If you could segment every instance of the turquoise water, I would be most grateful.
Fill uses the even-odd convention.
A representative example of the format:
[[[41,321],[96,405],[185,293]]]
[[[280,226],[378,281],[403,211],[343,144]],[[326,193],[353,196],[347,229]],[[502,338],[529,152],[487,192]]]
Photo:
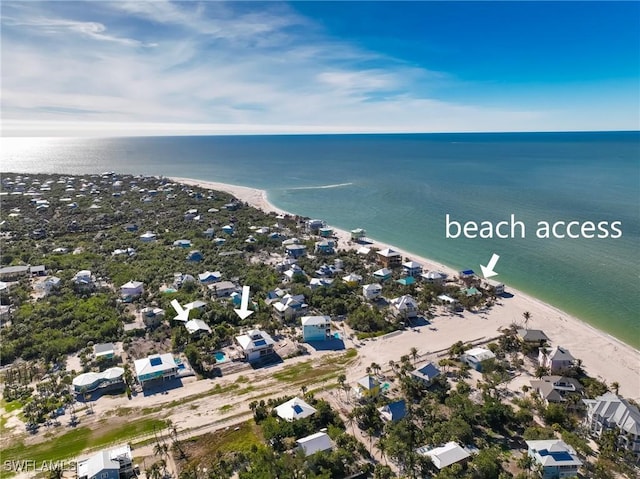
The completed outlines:
[[[226,353],[219,351],[214,353],[215,358],[218,363],[220,363],[228,361],[228,357],[227,357]]]
[[[3,171],[77,173],[92,173],[112,170],[125,173],[192,177],[266,189],[271,202],[285,210],[326,220],[331,225],[346,229],[365,228],[369,236],[443,263],[455,269],[479,269],[495,252],[501,256],[496,270],[500,280],[570,313],[638,348],[640,344],[640,253],[640,132],[634,132],[591,133],[273,136],[257,137],[178,137],[105,139],[3,139],[2,162]],[[526,239],[445,239],[445,214],[459,221],[501,221],[513,215],[527,226]],[[623,234],[620,239],[536,239],[535,226],[540,221],[621,221]]]

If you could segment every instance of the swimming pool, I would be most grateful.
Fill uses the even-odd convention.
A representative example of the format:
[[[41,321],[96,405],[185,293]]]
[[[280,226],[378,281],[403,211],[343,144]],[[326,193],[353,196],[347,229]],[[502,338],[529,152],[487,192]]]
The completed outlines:
[[[226,353],[225,353],[221,351],[218,351],[214,353],[214,356],[217,362],[220,363],[229,361],[228,357],[227,357]]]
[[[334,338],[340,340],[341,338],[340,334],[339,332],[335,332],[333,335]]]

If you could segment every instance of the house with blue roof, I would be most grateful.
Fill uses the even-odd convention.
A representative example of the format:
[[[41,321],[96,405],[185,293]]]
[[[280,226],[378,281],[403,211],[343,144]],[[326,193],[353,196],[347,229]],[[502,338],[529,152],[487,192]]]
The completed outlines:
[[[432,386],[433,382],[442,372],[431,362],[430,362],[420,368],[414,370],[410,373],[412,377],[420,381],[427,387]]]
[[[542,440],[526,441],[528,448],[528,454],[541,469],[541,475],[542,479],[561,479],[577,476],[580,467],[582,463],[578,458],[574,449],[561,440],[553,439],[551,440]]]
[[[198,262],[203,260],[203,256],[201,252],[198,250],[193,250],[188,253],[187,258],[188,261]]]
[[[406,416],[406,404],[405,400],[399,400],[386,405],[378,409],[380,416],[383,421],[389,422],[393,422],[398,421]]]

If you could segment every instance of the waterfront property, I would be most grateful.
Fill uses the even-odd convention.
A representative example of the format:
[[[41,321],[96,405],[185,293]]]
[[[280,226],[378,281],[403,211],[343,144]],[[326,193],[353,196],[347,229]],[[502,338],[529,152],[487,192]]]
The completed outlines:
[[[437,271],[429,271],[420,275],[423,281],[428,284],[443,284],[447,277],[445,273]]]
[[[553,439],[551,440],[538,440],[526,441],[528,448],[528,454],[541,469],[541,477],[544,479],[561,479],[577,476],[578,470],[582,464],[578,458],[574,449],[561,440]]]
[[[542,330],[528,329],[517,329],[517,335],[521,342],[526,343],[537,344],[541,345],[549,341],[548,337]]]
[[[78,479],[128,479],[136,476],[132,462],[132,453],[129,445],[124,445],[113,448],[100,451],[86,459],[77,462],[77,475]]]
[[[303,335],[303,339],[305,342],[314,341],[322,341],[331,338],[331,321],[329,316],[302,316],[301,321]]]
[[[414,261],[409,261],[402,263],[403,274],[414,277],[419,277],[422,273],[422,269],[423,271],[422,265]]]
[[[165,380],[172,379],[178,376],[178,367],[172,354],[171,353],[151,355],[142,359],[135,360],[134,364],[137,380],[144,387],[151,381],[160,379]]]
[[[316,409],[298,397],[295,397],[276,407],[275,408],[276,414],[282,419],[290,422],[308,417],[312,415],[316,412]]]
[[[488,289],[492,292],[497,296],[503,295],[505,292],[505,285],[502,283],[498,281],[491,279],[486,279],[485,281],[487,289]]]
[[[554,349],[540,348],[538,359],[540,366],[547,368],[551,372],[556,372],[565,369],[572,368],[575,362],[575,359],[568,350],[557,345]]]
[[[640,459],[640,410],[635,406],[612,392],[607,393],[594,399],[584,399],[583,401],[587,407],[585,423],[592,436],[599,437],[607,430],[618,430],[618,444],[622,447],[634,453],[637,459]]]
[[[478,371],[482,371],[482,362],[488,360],[495,359],[494,353],[487,349],[481,347],[477,347],[467,350],[460,358],[461,361],[467,364],[474,369]]]
[[[398,252],[390,248],[386,248],[377,252],[376,256],[378,263],[384,267],[389,268],[393,268],[401,266],[402,260],[402,255]]]
[[[275,342],[269,334],[260,330],[254,329],[245,334],[235,337],[236,341],[242,349],[244,359],[249,362],[255,361],[263,358],[273,353]]]
[[[72,381],[73,388],[75,393],[80,394],[90,393],[100,389],[107,390],[124,389],[124,369],[120,367],[113,367],[99,373],[91,372],[81,374],[75,377]]]

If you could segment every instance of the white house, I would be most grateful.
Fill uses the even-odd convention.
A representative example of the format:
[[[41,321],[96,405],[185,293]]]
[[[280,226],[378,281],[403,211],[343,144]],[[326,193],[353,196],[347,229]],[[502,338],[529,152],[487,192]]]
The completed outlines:
[[[139,237],[142,242],[152,242],[156,241],[157,237],[157,235],[151,231],[147,231]]]
[[[359,284],[362,280],[362,276],[359,275],[354,273],[350,273],[342,278],[344,282],[350,285],[355,285]]]
[[[258,360],[273,353],[275,341],[272,338],[268,333],[258,330],[252,330],[247,333],[236,337],[236,341],[242,349],[245,360],[250,362],[253,361]]]
[[[231,296],[229,295],[240,290],[240,288],[234,283],[230,281],[221,281],[216,283],[210,284],[207,286],[215,295],[218,298]]]
[[[296,420],[308,417],[312,415],[316,412],[316,409],[311,406],[302,399],[295,397],[290,400],[280,405],[275,408],[276,413],[280,418],[290,422]]]
[[[134,365],[136,376],[139,382],[143,387],[150,381],[157,379],[161,379],[165,380],[177,377],[178,368],[173,355],[169,353],[163,354],[154,354],[142,359],[135,360]]]
[[[422,265],[414,261],[409,261],[402,263],[403,272],[408,276],[416,277],[422,275]]]
[[[446,280],[447,276],[446,274],[438,271],[429,271],[420,275],[422,279],[425,283],[432,284],[442,284]]]
[[[135,297],[141,295],[144,291],[144,283],[137,281],[129,281],[120,287],[120,293],[122,297]]]
[[[282,321],[288,320],[299,317],[307,312],[309,306],[305,303],[305,299],[304,295],[296,295],[286,294],[278,301],[272,303],[274,320],[275,319]]]
[[[583,400],[587,407],[585,423],[592,435],[598,437],[604,432],[615,428],[619,428],[618,444],[626,449],[632,451],[640,460],[640,410],[635,406],[613,393],[609,392],[592,400],[586,399]]]
[[[544,479],[560,479],[573,477],[577,476],[578,470],[582,464],[578,458],[574,449],[561,440],[554,439],[550,440],[539,440],[525,441],[528,447],[528,455],[534,460],[535,464],[541,467],[541,477]]]
[[[382,290],[382,286],[377,283],[372,284],[368,284],[363,286],[363,295],[366,300],[370,301],[378,299],[380,297]]]
[[[89,270],[81,270],[76,273],[72,280],[75,286],[82,288],[87,288],[93,286],[93,281],[92,272]]]
[[[439,470],[470,458],[470,454],[456,442],[451,441],[440,447],[429,449],[425,446],[422,447],[417,450],[418,453],[430,457],[433,463]]]
[[[482,361],[490,360],[495,359],[495,355],[489,350],[485,348],[478,347],[467,350],[459,359],[478,371],[481,371],[482,367],[481,366]]]
[[[394,316],[404,318],[412,318],[418,316],[418,303],[412,296],[408,295],[403,295],[403,296],[392,299],[390,303],[391,312]]]
[[[203,284],[211,284],[220,281],[222,274],[218,271],[213,272],[207,271],[206,272],[198,274],[198,280]]]
[[[211,328],[201,319],[193,319],[186,322],[185,326],[187,330],[191,335],[195,334],[210,333],[212,332]]]
[[[78,479],[114,479],[131,477],[135,475],[133,470],[131,449],[129,445],[124,445],[113,448],[100,451],[85,459],[78,461],[76,465],[77,475]]]
[[[326,451],[332,449],[332,443],[330,438],[326,432],[321,431],[299,439],[296,442],[299,448],[304,452],[305,456],[308,456],[320,451]]]
[[[548,368],[550,372],[555,372],[564,369],[568,369],[574,366],[575,359],[568,350],[557,345],[554,349],[540,348],[538,358],[540,366]]]

